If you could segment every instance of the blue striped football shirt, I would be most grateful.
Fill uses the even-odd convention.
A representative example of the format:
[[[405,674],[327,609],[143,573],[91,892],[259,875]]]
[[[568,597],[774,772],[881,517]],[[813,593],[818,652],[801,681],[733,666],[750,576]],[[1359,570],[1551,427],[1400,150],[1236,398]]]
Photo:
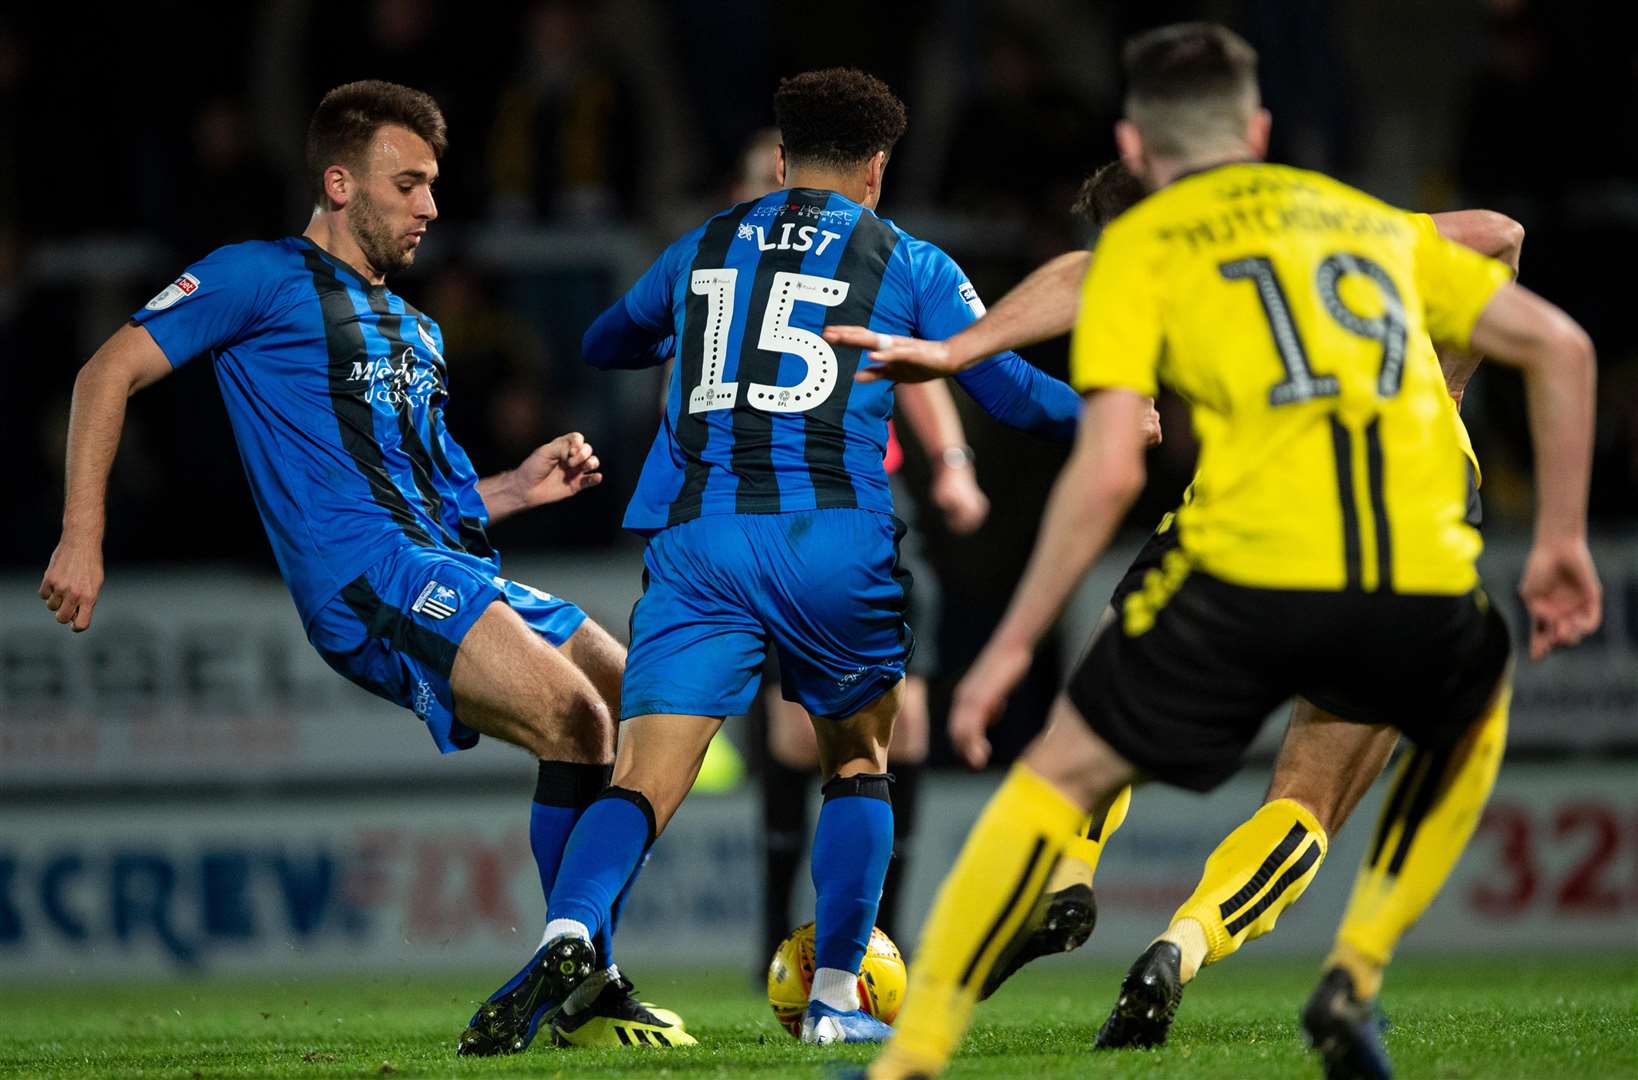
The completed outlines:
[[[276,559],[306,624],[338,590],[404,543],[468,552],[498,567],[498,557],[485,536],[487,517],[472,464],[444,426],[443,410],[448,378],[439,326],[384,286],[375,285],[304,237],[226,246],[201,259],[134,315],[175,367],[197,356],[210,356],[256,503]]]
[[[830,345],[819,334],[826,325],[858,324],[895,335],[945,339],[975,321],[984,310],[970,282],[950,256],[835,192],[792,188],[729,208],[673,243],[632,288],[591,326],[582,345],[587,361],[598,367],[642,367],[676,356],[664,417],[625,515],[626,527],[647,533],[704,515],[854,507],[891,513],[892,501],[882,461],[893,400],[891,382],[854,383],[862,350]],[[1008,424],[1060,439],[1072,438],[1081,399],[1067,386],[1007,352],[958,375],[956,380],[990,413]]]

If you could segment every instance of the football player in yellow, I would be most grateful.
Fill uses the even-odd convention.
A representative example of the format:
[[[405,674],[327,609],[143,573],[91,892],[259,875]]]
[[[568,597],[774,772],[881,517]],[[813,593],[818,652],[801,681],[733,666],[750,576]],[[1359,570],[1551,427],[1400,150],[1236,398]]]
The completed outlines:
[[[989,970],[1027,921],[1069,839],[1132,782],[1149,778],[1206,791],[1230,776],[1267,713],[1298,695],[1351,722],[1393,725],[1416,746],[1370,847],[1320,982],[1301,1017],[1330,1077],[1391,1076],[1373,1007],[1395,944],[1436,895],[1475,826],[1501,758],[1509,696],[1507,627],[1477,582],[1478,533],[1465,522],[1468,482],[1443,380],[1422,339],[1478,352],[1523,371],[1536,458],[1536,530],[1519,591],[1530,614],[1532,656],[1576,643],[1599,626],[1602,594],[1585,539],[1596,364],[1590,339],[1565,313],[1511,281],[1508,268],[1419,227],[1410,216],[1316,173],[1262,164],[1270,122],[1257,97],[1254,51],[1225,28],[1189,23],[1145,33],[1126,46],[1127,114],[1115,130],[1123,161],[1155,193],[1105,231],[1083,288],[1071,354],[1072,378],[1089,397],[1074,453],[1054,487],[1035,551],[1010,608],[956,695],[962,722],[984,727],[1028,668],[1034,648],[1103,547],[1144,482],[1140,432],[1161,381],[1188,400],[1202,449],[1193,495],[1176,516],[1180,543],[1093,644],[1038,736],[981,815],[936,901],[914,961],[905,1010],[871,1077],[933,1076],[948,1064]]]
[[[1101,1048],[1138,1048],[1164,1044],[1184,986],[1206,967],[1274,928],[1280,915],[1301,896],[1322,865],[1329,843],[1386,764],[1399,737],[1393,727],[1349,723],[1300,698],[1295,703],[1263,804],[1210,854],[1199,884],[1173,917],[1167,930],[1135,963],[1127,977],[1144,1009],[1116,1009],[1095,1043]],[[943,343],[895,336],[892,347],[872,354],[881,361],[917,360],[936,365],[1025,346],[1071,330],[1091,254],[1084,250],[1056,257],[1006,295],[977,323]],[[1105,818],[1090,818],[1080,836],[1070,842],[1025,927],[1001,955],[978,994],[981,1001],[1029,960],[1078,947],[1090,936],[1097,917],[1092,882],[1105,843],[1125,819],[1130,791],[1121,794]],[[1517,274],[1524,229],[1507,216],[1487,210],[1412,215],[1417,227],[1455,240],[1503,262]],[[1142,184],[1118,159],[1098,170],[1084,183],[1075,207],[1099,232],[1148,194]],[[1168,514],[1117,584],[1100,625],[1107,625],[1179,544],[1174,514]],[[1456,409],[1480,357],[1466,350],[1436,349],[1462,451],[1473,469],[1468,522],[1479,525],[1478,464]],[[953,744],[975,768],[986,762],[990,748],[976,713],[951,730]],[[875,335],[863,329],[837,332],[866,345]],[[1157,996],[1164,1004],[1156,1010],[1146,1005]]]

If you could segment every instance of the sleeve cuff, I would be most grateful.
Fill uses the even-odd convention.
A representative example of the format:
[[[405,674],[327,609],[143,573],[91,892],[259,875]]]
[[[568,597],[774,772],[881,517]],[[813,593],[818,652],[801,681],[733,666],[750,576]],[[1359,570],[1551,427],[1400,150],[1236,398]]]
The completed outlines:
[[[1097,378],[1072,380],[1072,386],[1083,398],[1097,391],[1109,389],[1126,389],[1152,399],[1159,396],[1159,387],[1153,380],[1146,382],[1140,378],[1095,377]]]
[[[1452,343],[1465,350],[1470,347],[1473,328],[1485,309],[1501,288],[1513,281],[1510,269],[1501,263],[1492,261],[1489,268],[1493,276],[1493,280],[1489,287],[1474,294],[1471,308],[1460,312],[1457,318],[1452,320],[1452,326],[1460,340]]]
[[[131,317],[131,322],[147,331],[151,339],[160,350],[173,370],[179,368],[193,356],[176,356],[178,350],[174,343],[168,342],[165,334],[154,325],[154,320],[142,318],[142,311]]]

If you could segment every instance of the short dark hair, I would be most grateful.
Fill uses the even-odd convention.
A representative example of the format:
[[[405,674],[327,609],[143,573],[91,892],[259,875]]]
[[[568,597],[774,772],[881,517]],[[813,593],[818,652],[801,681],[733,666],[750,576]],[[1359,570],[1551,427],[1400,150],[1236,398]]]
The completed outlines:
[[[441,159],[448,147],[447,126],[439,105],[428,93],[380,80],[364,80],[341,85],[327,92],[309,121],[305,145],[305,162],[317,201],[324,201],[323,173],[333,164],[340,163],[357,170],[363,163],[375,133],[384,125],[397,125],[407,128],[428,143],[436,159]]]
[[[774,109],[787,159],[835,167],[856,166],[880,151],[890,152],[907,128],[907,114],[904,104],[883,81],[859,69],[831,68],[806,72],[781,80],[774,96]]]
[[[1127,82],[1126,113],[1158,156],[1187,155],[1191,144],[1214,133],[1240,134],[1227,130],[1238,122],[1240,126],[1259,105],[1257,90],[1257,53],[1244,39],[1222,25],[1206,22],[1190,22],[1161,27],[1133,37],[1123,48],[1123,64]]]
[[[1128,170],[1122,161],[1118,159],[1106,164],[1095,171],[1083,182],[1071,207],[1071,212],[1101,230],[1115,218],[1138,203],[1148,194],[1140,179]]]

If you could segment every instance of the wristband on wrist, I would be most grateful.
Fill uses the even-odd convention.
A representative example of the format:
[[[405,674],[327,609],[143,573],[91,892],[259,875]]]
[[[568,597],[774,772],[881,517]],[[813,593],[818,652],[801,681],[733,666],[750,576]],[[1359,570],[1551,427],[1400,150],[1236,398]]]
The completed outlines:
[[[973,451],[968,445],[946,447],[939,456],[943,465],[948,468],[969,468],[975,463],[976,457]]]

